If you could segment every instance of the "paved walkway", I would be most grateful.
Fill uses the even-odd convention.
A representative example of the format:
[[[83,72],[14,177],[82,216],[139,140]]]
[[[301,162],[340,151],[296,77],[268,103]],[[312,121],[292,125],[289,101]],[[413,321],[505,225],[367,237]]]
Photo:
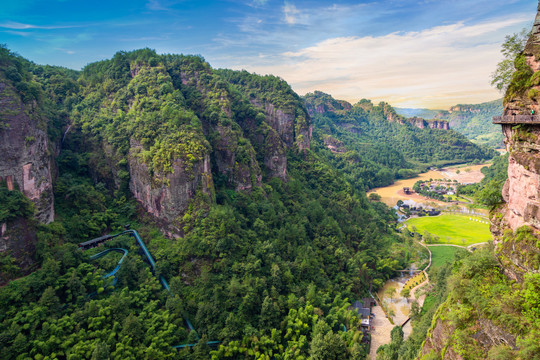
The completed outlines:
[[[391,331],[396,324],[391,324],[387,318],[381,307],[379,305],[372,307],[372,312],[375,316],[372,322],[373,328],[371,332],[371,342],[369,358],[372,360],[376,360],[376,351],[381,346],[390,343],[391,339],[390,335]],[[422,270],[426,277],[425,281],[411,289],[410,294],[411,301],[416,300],[421,307],[425,299],[425,294],[416,299],[416,291],[422,286],[429,282],[429,277],[426,271],[432,264],[432,254],[428,247],[425,244],[421,243],[419,244],[423,246],[429,251],[429,264]],[[411,331],[407,331],[409,335]],[[411,326],[409,321],[408,326]]]
[[[453,244],[431,244],[425,245],[422,241],[420,244],[425,247],[440,246],[451,246],[460,248],[468,250],[470,252],[474,251],[471,249],[474,247],[476,247],[482,245],[488,244],[488,242],[484,242],[476,243],[466,246],[462,246]],[[431,257],[431,253],[430,252],[430,257]],[[423,270],[425,270],[428,268],[426,267],[427,268]],[[431,258],[430,259],[431,262]]]
[[[391,324],[387,318],[380,305],[372,307],[372,313],[375,315],[372,323],[373,329],[371,332],[371,344],[369,358],[372,360],[376,360],[376,352],[379,347],[386,344],[390,343],[391,339],[390,335],[391,331],[395,325]]]

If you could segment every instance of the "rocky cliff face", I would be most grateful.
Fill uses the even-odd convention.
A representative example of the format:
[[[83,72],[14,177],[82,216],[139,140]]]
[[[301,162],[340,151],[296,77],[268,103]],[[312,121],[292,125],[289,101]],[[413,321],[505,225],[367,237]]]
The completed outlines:
[[[211,171],[209,154],[205,154],[202,160],[188,166],[180,159],[175,159],[172,165],[172,171],[167,173],[161,172],[151,174],[147,165],[136,156],[142,149],[142,145],[133,139],[129,158],[130,180],[129,187],[134,197],[144,206],[145,210],[159,220],[170,236],[182,235],[184,231],[182,227],[182,216],[186,213],[190,204],[197,196],[211,198],[213,190],[213,180]]]
[[[537,271],[540,255],[540,249],[535,239],[540,239],[540,124],[503,124],[502,129],[506,148],[509,153],[508,179],[503,189],[504,204],[492,214],[492,224],[491,228],[496,246],[496,252],[501,261],[508,276],[519,282],[523,281],[524,274]],[[515,81],[510,85],[505,97],[504,110],[504,115],[527,114],[538,112],[538,99],[532,95],[540,88],[535,79],[540,78],[540,4],[533,28],[522,56],[526,59],[525,68],[519,68],[519,61],[515,62],[518,66],[517,72],[523,74],[529,74],[529,79],[524,87],[518,88]]]
[[[9,187],[17,187],[35,204],[35,216],[41,223],[48,223],[54,220],[54,200],[51,171],[52,157],[49,150],[49,142],[46,130],[47,126],[47,119],[42,116],[36,102],[24,104],[18,92],[10,81],[0,74],[0,155],[0,179],[7,181]]]
[[[443,120],[428,120],[421,118],[415,117],[410,118],[400,118],[396,121],[403,125],[410,124],[418,128],[422,129],[427,128],[434,129],[449,130],[450,128],[448,122]]]
[[[89,94],[79,106],[84,110],[74,114],[75,123],[97,144],[93,146],[103,157],[89,162],[100,179],[112,178],[108,183],[120,188],[123,181],[127,179],[130,191],[146,211],[155,217],[165,231],[172,235],[182,235],[184,229],[195,214],[203,214],[214,200],[215,186],[240,191],[250,191],[262,183],[263,176],[287,179],[287,148],[297,152],[310,147],[311,121],[299,98],[283,80],[269,76],[263,77],[245,72],[214,70],[202,58],[177,55],[161,57],[149,50],[139,50],[131,53],[121,53],[99,65],[111,68],[108,74],[90,64],[82,76]],[[110,72],[123,81],[108,79]],[[117,128],[113,131],[109,122],[113,122]],[[102,83],[115,83],[107,88]]]
[[[527,281],[527,275],[537,274],[540,267],[540,124],[516,124],[502,124],[505,145],[509,155],[508,178],[503,189],[504,203],[491,212],[491,231],[493,235],[496,256],[500,266],[497,271],[502,270],[505,276],[498,281],[517,293],[531,286]],[[463,359],[455,350],[461,345],[460,354],[468,354],[462,344],[470,344],[480,358],[492,358],[500,349],[505,348],[512,354],[529,353],[518,340],[529,337],[534,338],[534,322],[523,328],[502,326],[510,317],[515,322],[529,322],[528,307],[520,308],[521,296],[507,304],[501,299],[485,298],[483,303],[500,302],[505,304],[495,317],[489,310],[478,308],[470,308],[471,304],[460,304],[460,298],[450,299],[439,309],[435,321],[422,350],[422,355],[427,356],[431,353],[437,353],[444,359]],[[526,68],[520,67],[520,60],[516,61],[518,68],[513,82],[507,92],[504,105],[504,115],[527,114],[538,111],[538,104],[530,92],[539,87],[533,82],[540,74],[538,63],[540,56],[540,5],[532,34],[526,46],[524,53]],[[466,330],[460,329],[453,325],[461,321],[454,319],[458,312],[454,309],[461,306],[464,310],[468,305],[472,315],[466,322]],[[457,288],[457,293],[468,286],[473,286],[462,283]],[[454,320],[447,319],[445,313],[453,313]],[[530,77],[527,81],[516,81],[523,76]],[[463,338],[465,331],[471,336],[467,339]]]
[[[24,216],[9,214],[3,215],[14,215],[9,217],[4,216],[5,222],[0,222],[0,255],[6,254],[12,257],[19,270],[18,275],[24,274],[31,270],[34,263],[34,257],[36,238],[36,220],[44,225],[54,220],[54,199],[52,179],[53,163],[53,147],[50,143],[47,128],[49,120],[45,116],[40,101],[40,90],[34,87],[30,97],[29,85],[36,86],[30,81],[31,77],[22,67],[18,69],[6,56],[0,62],[0,182],[1,186],[7,186],[7,191],[19,191],[33,203],[34,211],[33,217],[30,208]],[[8,280],[8,274],[0,274],[0,284]],[[0,50],[5,55],[5,48]]]
[[[434,325],[428,334],[428,337],[423,347],[421,355],[427,357],[430,353],[443,354],[443,359],[448,360],[462,360],[470,358],[469,354],[463,356],[459,353],[465,353],[455,348],[455,344],[449,340],[455,333],[457,328],[441,318],[439,315]],[[484,350],[486,355],[491,348],[501,345],[516,349],[516,336],[510,333],[503,328],[495,325],[492,321],[486,319],[480,318],[475,323],[476,332],[472,336],[475,342]]]
[[[230,91],[238,90],[248,99],[251,106],[251,111],[234,114],[235,121],[239,124],[243,131],[243,136],[251,142],[259,158],[263,158],[262,168],[267,176],[280,178],[286,182],[287,176],[287,166],[286,149],[309,149],[312,135],[312,126],[310,117],[306,108],[298,95],[294,93],[288,84],[282,80],[273,76],[260,76],[243,71],[239,72],[227,70],[219,70],[215,73],[235,87]]]

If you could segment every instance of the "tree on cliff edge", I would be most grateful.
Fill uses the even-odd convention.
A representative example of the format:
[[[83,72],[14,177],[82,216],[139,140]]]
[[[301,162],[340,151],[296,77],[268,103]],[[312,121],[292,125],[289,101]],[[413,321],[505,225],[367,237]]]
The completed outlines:
[[[522,52],[531,33],[525,27],[521,32],[506,36],[505,41],[502,45],[501,52],[503,55],[503,60],[499,62],[495,71],[491,76],[492,78],[491,85],[495,87],[502,92],[505,92],[512,79],[512,76],[515,70],[514,62],[517,56]]]

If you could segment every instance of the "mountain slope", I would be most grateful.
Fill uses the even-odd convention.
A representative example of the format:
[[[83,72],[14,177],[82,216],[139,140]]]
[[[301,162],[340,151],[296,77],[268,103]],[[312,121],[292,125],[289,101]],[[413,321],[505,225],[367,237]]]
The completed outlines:
[[[333,353],[338,358],[361,358],[366,351],[355,313],[347,310],[352,300],[366,296],[370,287],[377,289],[399,268],[422,254],[409,248],[388,225],[396,218],[383,204],[370,202],[362,191],[357,191],[338,169],[311,149],[311,121],[300,98],[280,78],[213,69],[199,56],[159,55],[147,49],[126,53],[121,51],[112,59],[88,65],[81,73],[30,64],[23,75],[37,84],[63,115],[62,121],[50,121],[52,138],[60,137],[53,164],[58,173],[54,184],[56,221],[33,230],[37,240],[34,256],[41,269],[0,289],[0,359],[60,357],[71,358],[157,358],[208,359],[212,351],[217,357],[250,358],[257,354],[275,358],[294,358]],[[97,249],[83,252],[74,244],[102,234],[121,232],[126,222],[139,231],[156,261],[156,274],[152,274],[128,236],[118,237],[103,246],[130,250],[113,283],[103,277],[120,259],[112,257],[89,260]],[[170,294],[162,290],[154,275],[162,275],[170,282]],[[170,345],[199,342],[193,349],[175,350]],[[208,339],[221,341],[219,349],[205,346]],[[0,196],[17,197],[17,193],[1,188]],[[13,268],[11,261],[2,259],[2,271]],[[184,319],[190,319],[197,332],[187,330]],[[21,215],[32,219],[31,209],[22,210]]]
[[[303,97],[314,123],[314,139],[320,144],[319,151],[347,174],[351,174],[348,178],[360,188],[369,188],[391,184],[394,179],[409,177],[432,166],[469,162],[476,162],[491,158],[495,153],[491,150],[482,148],[472,143],[462,135],[452,130],[446,130],[446,122],[428,121],[418,118],[407,119],[397,114],[390,105],[383,103],[375,106],[369,100],[362,100],[353,106],[347,103],[334,100],[331,96],[320,92],[312,93]]]
[[[469,138],[472,142],[494,148],[499,148],[503,146],[503,142],[502,135],[498,126],[492,123],[492,118],[501,114],[503,110],[502,100],[496,100],[479,104],[461,104],[453,106],[447,111],[443,110],[413,109],[402,109],[396,108],[396,112],[400,115],[407,116],[415,116],[424,117],[428,119],[439,119],[448,121],[451,128]]]

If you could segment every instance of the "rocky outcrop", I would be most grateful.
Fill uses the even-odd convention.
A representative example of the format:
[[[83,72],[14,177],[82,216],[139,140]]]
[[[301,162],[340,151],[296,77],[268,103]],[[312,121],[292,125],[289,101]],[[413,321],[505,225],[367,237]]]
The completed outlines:
[[[437,319],[437,321],[427,338],[422,349],[422,355],[426,355],[434,353],[438,354],[442,353],[446,354],[445,355],[444,359],[451,360],[464,360],[460,355],[455,353],[454,349],[452,347],[448,347],[449,339],[454,331],[455,331],[455,327],[451,326],[440,319]]]
[[[20,189],[35,205],[35,218],[42,223],[48,223],[54,220],[54,198],[52,184],[51,168],[52,158],[46,129],[48,120],[43,117],[36,102],[24,104],[20,96],[12,84],[0,75],[0,178],[12,183]]]
[[[428,119],[428,126],[433,129],[449,130],[450,129],[449,124],[447,121],[441,121],[443,120],[436,121],[438,120],[429,121]]]
[[[182,216],[186,213],[191,202],[198,196],[202,202],[207,202],[211,199],[213,191],[213,181],[210,164],[210,158],[207,153],[203,159],[187,167],[185,161],[179,158],[173,160],[172,171],[167,173],[157,173],[151,174],[147,165],[136,155],[143,148],[136,140],[131,140],[131,153],[129,157],[130,181],[129,187],[133,195],[141,204],[148,213],[152,215],[162,224],[164,229],[168,230],[169,235],[183,235]]]
[[[443,359],[448,360],[463,360],[469,358],[471,354],[467,354],[463,349],[455,348],[452,338],[455,334],[457,328],[451,324],[449,320],[444,320],[439,317],[430,331],[422,349],[421,358],[430,354],[443,354]],[[491,321],[486,319],[481,318],[476,320],[473,327],[474,331],[470,338],[483,349],[486,355],[493,346],[506,345],[512,349],[516,349],[516,336],[507,332],[504,328],[496,325]]]
[[[416,117],[410,118],[400,118],[396,121],[402,125],[409,124],[418,128],[422,129],[426,128],[446,130],[450,129],[448,121],[442,120],[427,120],[422,118]],[[395,116],[392,116],[392,119],[395,119]]]
[[[338,100],[327,94],[320,91],[314,91],[316,92],[305,94],[304,99],[305,105],[309,115],[312,116],[316,114],[323,114],[328,112],[345,111],[352,109],[352,105],[346,101],[342,100]]]

